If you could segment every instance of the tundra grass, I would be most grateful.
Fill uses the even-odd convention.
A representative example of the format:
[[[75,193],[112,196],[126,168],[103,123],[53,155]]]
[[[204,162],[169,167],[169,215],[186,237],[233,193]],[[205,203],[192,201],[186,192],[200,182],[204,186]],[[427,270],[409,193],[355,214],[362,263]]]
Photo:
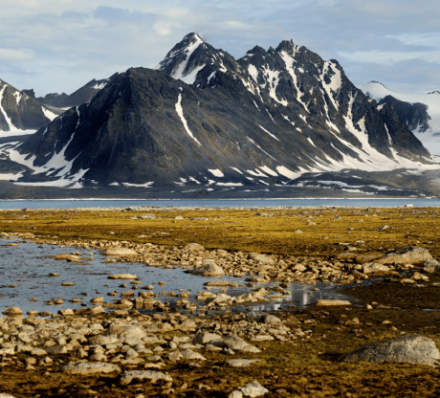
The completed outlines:
[[[249,210],[183,210],[173,209],[154,209],[155,219],[132,219],[132,217],[145,214],[145,212],[129,212],[100,210],[88,211],[64,210],[60,211],[0,211],[0,230],[4,232],[30,232],[45,237],[56,237],[60,240],[113,240],[176,246],[196,242],[210,249],[223,249],[235,251],[259,252],[288,255],[331,256],[343,250],[337,243],[349,243],[357,247],[359,253],[372,253],[390,250],[407,245],[427,246],[435,256],[440,255],[437,245],[440,225],[440,211],[434,208],[350,209],[346,208],[305,210],[295,209],[271,211],[271,216],[257,216],[261,211],[255,209]],[[176,220],[175,216],[183,216],[184,220]],[[206,218],[209,220],[192,220],[192,218]]]

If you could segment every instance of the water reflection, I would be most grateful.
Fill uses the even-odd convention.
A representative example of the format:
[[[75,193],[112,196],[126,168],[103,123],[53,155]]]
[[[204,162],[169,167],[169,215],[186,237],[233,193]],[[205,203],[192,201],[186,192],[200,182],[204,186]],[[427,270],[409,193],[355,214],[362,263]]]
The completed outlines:
[[[89,251],[82,249],[24,243],[19,240],[0,239],[0,251],[2,259],[0,263],[0,313],[11,306],[19,306],[25,313],[30,310],[55,312],[68,308],[79,308],[83,305],[92,306],[90,302],[92,298],[102,296],[106,302],[112,302],[116,299],[121,299],[121,293],[139,286],[154,285],[153,292],[162,294],[154,300],[169,302],[172,308],[180,298],[180,288],[192,294],[187,300],[194,303],[198,291],[206,290],[203,284],[214,279],[238,283],[242,286],[227,289],[225,295],[238,296],[251,292],[251,289],[277,287],[279,283],[256,284],[253,288],[245,285],[245,277],[239,278],[228,276],[217,278],[207,278],[186,273],[182,268],[167,269],[152,267],[137,263],[104,263],[105,259],[99,251]],[[291,282],[287,290],[289,294],[278,296],[269,302],[247,305],[237,305],[236,309],[258,312],[266,310],[274,310],[291,305],[302,307],[315,303],[319,299],[347,299],[344,295],[338,293],[333,284],[318,283],[314,286]],[[142,280],[142,285],[131,285],[130,281],[108,280],[109,274],[128,273],[137,275]],[[55,256],[61,253],[67,254],[77,252],[86,259],[80,263],[72,263],[55,260]],[[47,301],[61,298],[65,301],[63,305],[48,305]],[[225,291],[225,287],[209,288],[212,293],[217,294]],[[70,303],[71,299],[81,299],[84,303]],[[110,292],[117,292],[117,296],[113,297],[106,295]],[[60,277],[50,277],[49,273],[58,273]],[[136,298],[139,293],[147,290],[134,290]],[[74,286],[61,286],[65,282],[74,284]],[[19,246],[4,246],[11,243],[19,243]],[[171,297],[168,293],[174,292],[178,297]],[[166,282],[163,287],[158,282]],[[202,301],[196,304],[203,305]],[[126,284],[126,289],[121,285]]]

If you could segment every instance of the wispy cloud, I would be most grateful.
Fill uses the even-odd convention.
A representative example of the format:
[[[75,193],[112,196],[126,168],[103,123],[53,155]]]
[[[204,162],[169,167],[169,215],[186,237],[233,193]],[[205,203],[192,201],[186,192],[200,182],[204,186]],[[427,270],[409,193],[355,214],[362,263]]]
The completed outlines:
[[[269,2],[261,0],[212,0],[208,2],[197,0],[164,0],[157,2],[137,0],[15,0],[2,3],[0,18],[0,77],[21,89],[34,87],[39,95],[48,92],[71,92],[93,78],[101,78],[134,66],[150,67],[158,63],[173,45],[189,32],[196,31],[212,44],[238,57],[257,44],[263,47],[276,46],[282,39],[292,39],[296,44],[303,45],[327,59],[334,58],[339,59],[350,79],[357,85],[369,80],[380,80],[392,89],[405,86],[409,90],[416,92],[430,91],[440,88],[439,82],[431,72],[440,66],[440,8],[437,0],[424,0],[420,2],[405,0],[274,0]],[[418,67],[424,68],[429,79],[421,79],[414,74]]]

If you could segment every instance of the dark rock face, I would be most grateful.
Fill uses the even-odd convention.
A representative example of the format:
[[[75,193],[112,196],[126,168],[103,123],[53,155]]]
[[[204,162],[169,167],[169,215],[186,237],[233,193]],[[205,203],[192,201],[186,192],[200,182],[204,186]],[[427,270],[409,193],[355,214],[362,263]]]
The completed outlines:
[[[64,93],[60,94],[52,93],[54,94],[48,94],[44,97],[37,98],[41,102],[47,105],[57,108],[69,108],[80,105],[84,103],[90,102],[95,95],[102,89],[107,85],[108,79],[98,80],[94,79],[73,93],[69,95]]]
[[[391,104],[399,117],[407,126],[409,130],[413,131],[418,129],[419,132],[425,132],[429,130],[429,121],[431,118],[428,113],[428,109],[427,105],[419,103],[410,103],[399,100],[391,96],[387,96],[379,102],[379,105],[386,104]]]
[[[430,154],[408,129],[391,105],[384,105],[378,112],[376,102],[369,99],[350,82],[337,60],[323,61],[318,55],[285,40],[275,49],[254,48],[238,61],[224,51],[215,49],[194,33],[175,46],[156,70],[137,68],[112,76],[88,103],[70,109],[17,147],[10,147],[5,151],[30,171],[23,176],[23,181],[33,182],[62,180],[61,186],[75,187],[105,185],[172,187],[190,185],[199,187],[270,186],[284,185],[304,172],[315,172],[353,167],[369,170],[392,168],[413,161],[421,161]]]
[[[29,133],[32,133],[41,127],[50,123],[60,112],[44,105],[34,98],[26,93],[25,91],[21,92],[4,81],[0,81],[0,138],[3,132],[14,133],[16,130],[19,134],[21,130],[29,130]]]

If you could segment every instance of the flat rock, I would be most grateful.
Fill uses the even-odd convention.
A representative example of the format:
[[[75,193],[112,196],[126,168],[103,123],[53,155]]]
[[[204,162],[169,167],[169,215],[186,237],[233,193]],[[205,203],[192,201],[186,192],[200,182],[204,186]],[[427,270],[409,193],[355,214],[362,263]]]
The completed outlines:
[[[386,264],[391,264],[395,263],[406,264],[423,264],[427,260],[432,258],[431,254],[430,254],[428,249],[419,247],[414,247],[408,246],[397,250],[394,252],[388,253],[379,258],[375,259],[375,263]]]
[[[57,260],[66,260],[70,262],[78,262],[80,261],[80,257],[74,255],[66,254],[59,254],[54,258]]]
[[[108,279],[112,279],[117,280],[119,279],[124,280],[131,280],[139,278],[135,275],[129,274],[114,274],[109,276]]]
[[[173,380],[171,376],[165,373],[161,372],[152,371],[148,370],[144,371],[136,370],[129,371],[122,373],[119,377],[119,383],[124,386],[130,384],[133,379],[140,380],[146,380],[144,379],[150,380],[154,382],[158,380],[163,380],[168,382],[172,382]]]
[[[249,367],[254,363],[256,363],[260,361],[261,360],[255,359],[257,360],[238,359],[233,359],[226,361],[226,365],[232,367]]]
[[[362,264],[374,262],[377,258],[381,257],[381,255],[357,255],[355,258],[356,263],[358,264]]]
[[[339,359],[342,362],[348,362],[353,363],[362,361],[376,363],[400,363],[419,364],[433,366],[438,366],[440,358],[440,353],[433,340],[423,336],[417,335],[403,336],[378,342],[364,346],[342,355]]]
[[[98,373],[104,373],[121,372],[121,368],[113,364],[103,363],[74,362],[71,362],[62,366],[61,369],[62,372],[70,374],[82,374],[86,375]]]
[[[316,306],[351,306],[351,304],[349,301],[343,300],[328,300],[322,299],[317,301]]]
[[[105,255],[108,257],[114,257],[133,256],[137,256],[138,254],[135,250],[127,248],[110,248],[106,250]]]

